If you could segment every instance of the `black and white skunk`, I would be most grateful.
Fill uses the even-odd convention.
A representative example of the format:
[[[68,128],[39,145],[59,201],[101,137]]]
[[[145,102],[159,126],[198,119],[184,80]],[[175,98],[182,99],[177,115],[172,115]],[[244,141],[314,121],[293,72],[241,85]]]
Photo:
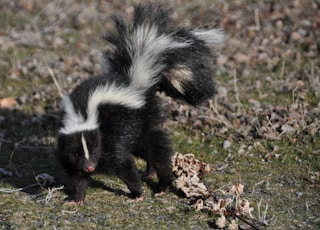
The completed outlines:
[[[157,192],[167,191],[172,179],[171,160],[173,152],[168,135],[159,127],[164,120],[161,112],[159,99],[155,95],[156,90],[163,90],[172,97],[182,99],[192,105],[197,105],[213,96],[215,91],[212,75],[212,59],[214,49],[221,45],[224,39],[224,33],[218,29],[213,29],[206,31],[189,30],[170,23],[169,12],[158,6],[148,5],[137,5],[135,9],[131,23],[125,23],[121,17],[113,16],[115,30],[105,35],[105,40],[109,42],[109,49],[104,54],[105,74],[98,76],[92,77],[84,81],[68,96],[63,99],[62,106],[64,113],[61,127],[58,134],[57,155],[64,169],[71,179],[69,200],[80,204],[84,201],[86,190],[89,184],[90,175],[95,172],[115,175],[125,182],[133,198],[142,198],[141,179],[134,162],[134,155],[147,161],[147,172],[156,172],[159,182]]]

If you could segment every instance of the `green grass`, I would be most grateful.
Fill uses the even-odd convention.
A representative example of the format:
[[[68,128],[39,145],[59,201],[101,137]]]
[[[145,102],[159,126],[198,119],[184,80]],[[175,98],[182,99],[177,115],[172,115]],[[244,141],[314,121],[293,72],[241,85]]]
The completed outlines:
[[[190,132],[179,131],[180,135],[173,138],[177,150],[186,153],[191,152],[204,162],[209,162],[213,170],[228,162],[228,167],[222,171],[213,171],[205,175],[205,181],[208,187],[213,190],[231,183],[235,184],[240,182],[245,185],[245,192],[242,197],[248,199],[255,209],[254,214],[258,218],[257,203],[261,201],[263,210],[268,204],[267,220],[272,224],[283,226],[306,226],[300,219],[315,226],[317,220],[307,218],[317,215],[319,204],[317,197],[320,181],[310,182],[308,172],[319,170],[319,156],[311,157],[320,140],[318,136],[306,140],[305,148],[301,145],[292,146],[291,142],[286,139],[274,142],[263,142],[260,146],[242,154],[238,154],[239,147],[244,144],[248,146],[254,144],[243,140],[234,144],[229,150],[222,149],[222,138],[214,138],[204,141]],[[200,212],[195,212],[186,199],[172,192],[162,197],[154,197],[150,189],[144,184],[145,200],[141,202],[128,202],[129,198],[122,192],[128,192],[125,185],[117,178],[98,175],[94,177],[99,183],[89,189],[87,195],[87,204],[83,206],[66,206],[62,204],[66,194],[60,191],[55,191],[49,203],[45,204],[44,199],[48,192],[46,189],[38,189],[36,193],[15,192],[10,194],[0,193],[1,217],[1,225],[5,228],[58,228],[72,228],[77,227],[81,229],[104,227],[111,228],[163,229],[167,228],[192,229],[207,229],[210,224],[216,217]],[[54,156],[50,153],[36,149],[32,151],[13,150],[10,155],[1,155],[0,162],[11,162],[23,176],[13,176],[0,183],[0,188],[13,188],[22,187],[34,183],[34,175],[45,172],[55,176],[60,174],[54,164]],[[272,151],[275,145],[279,147],[278,152],[280,156],[266,159],[266,154]],[[105,188],[100,187],[102,183]]]

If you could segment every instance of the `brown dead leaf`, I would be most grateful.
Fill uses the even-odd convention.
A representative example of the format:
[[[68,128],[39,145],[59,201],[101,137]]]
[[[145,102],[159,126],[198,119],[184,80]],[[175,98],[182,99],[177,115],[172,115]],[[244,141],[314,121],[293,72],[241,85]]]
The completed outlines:
[[[202,210],[204,205],[203,204],[203,200],[202,199],[198,199],[193,206],[194,206],[195,210],[198,211]]]
[[[236,224],[236,220],[231,220],[231,222],[228,226],[228,230],[238,230],[239,228],[237,222]]]
[[[238,209],[239,213],[242,215],[253,219],[254,218],[252,214],[252,212],[254,209],[254,208],[250,206],[250,202],[246,199],[242,199],[240,202]]]
[[[209,192],[204,184],[203,185],[202,179],[203,173],[210,171],[210,166],[207,164],[202,162],[195,158],[194,154],[186,154],[184,155],[180,153],[176,153],[173,159],[173,164],[172,166],[173,172],[176,178],[175,182],[178,189],[180,189],[187,197],[191,197],[208,196]]]
[[[219,217],[216,221],[217,222],[215,222],[218,228],[222,228],[226,227],[226,217],[223,215]]]
[[[11,97],[7,97],[7,98],[0,99],[0,108],[7,109],[13,108],[16,103],[16,100],[15,99]]]
[[[239,195],[243,193],[244,185],[243,186],[240,182],[238,185],[233,185],[230,191],[228,192],[233,193],[235,193],[233,194]]]

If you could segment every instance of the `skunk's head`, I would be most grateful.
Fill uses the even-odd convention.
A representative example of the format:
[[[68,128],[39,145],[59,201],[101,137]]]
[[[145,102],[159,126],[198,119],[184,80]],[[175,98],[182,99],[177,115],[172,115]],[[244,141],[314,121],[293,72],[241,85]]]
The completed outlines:
[[[66,170],[72,172],[77,171],[81,171],[87,173],[92,173],[96,169],[101,152],[101,138],[100,131],[97,129],[94,130],[77,132],[68,134],[59,133],[57,143],[57,155],[62,164]]]

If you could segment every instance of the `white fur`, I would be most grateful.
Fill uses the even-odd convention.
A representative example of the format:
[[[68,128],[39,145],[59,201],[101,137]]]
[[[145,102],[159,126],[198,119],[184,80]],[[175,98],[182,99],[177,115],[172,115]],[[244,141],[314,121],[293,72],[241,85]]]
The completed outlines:
[[[130,54],[132,59],[132,65],[129,71],[129,75],[131,79],[131,86],[136,89],[148,89],[154,85],[161,79],[157,76],[162,70],[164,67],[156,63],[159,57],[163,52],[167,50],[185,47],[190,45],[190,41],[181,42],[177,42],[169,35],[159,35],[158,30],[156,26],[150,26],[148,23],[137,28],[134,32],[130,38],[131,41],[127,41],[128,44],[132,44],[127,48]]]
[[[200,39],[206,42],[209,46],[213,46],[216,48],[222,47],[226,38],[226,35],[224,31],[220,29],[210,29],[212,30],[202,31],[193,31],[193,34]]]
[[[80,114],[75,112],[75,110],[73,105],[69,97],[70,96],[67,96],[63,98],[61,105],[65,113],[63,122],[64,126],[59,130],[60,133],[65,134],[69,134],[86,130],[93,130],[98,128],[98,125],[95,119],[89,119],[85,120],[84,117]]]
[[[124,106],[133,109],[137,109],[142,107],[145,103],[145,98],[142,92],[138,90],[134,90],[129,87],[125,88],[126,87],[117,86],[113,84],[105,84],[107,85],[96,88],[89,96],[89,100],[87,104],[87,119],[84,119],[83,115],[76,112],[72,103],[68,96],[64,98],[62,102],[62,106],[66,114],[63,121],[64,127],[60,129],[60,133],[69,134],[86,130],[93,130],[98,128],[98,109],[99,105],[108,103],[111,104],[123,105]]]
[[[81,141],[85,156],[86,159],[89,160],[89,151],[87,145],[86,139],[84,137],[83,132],[81,135]]]
[[[166,76],[171,83],[180,93],[184,95],[185,93],[184,84],[189,81],[192,81],[193,74],[192,72],[187,66],[183,65],[176,65]]]

